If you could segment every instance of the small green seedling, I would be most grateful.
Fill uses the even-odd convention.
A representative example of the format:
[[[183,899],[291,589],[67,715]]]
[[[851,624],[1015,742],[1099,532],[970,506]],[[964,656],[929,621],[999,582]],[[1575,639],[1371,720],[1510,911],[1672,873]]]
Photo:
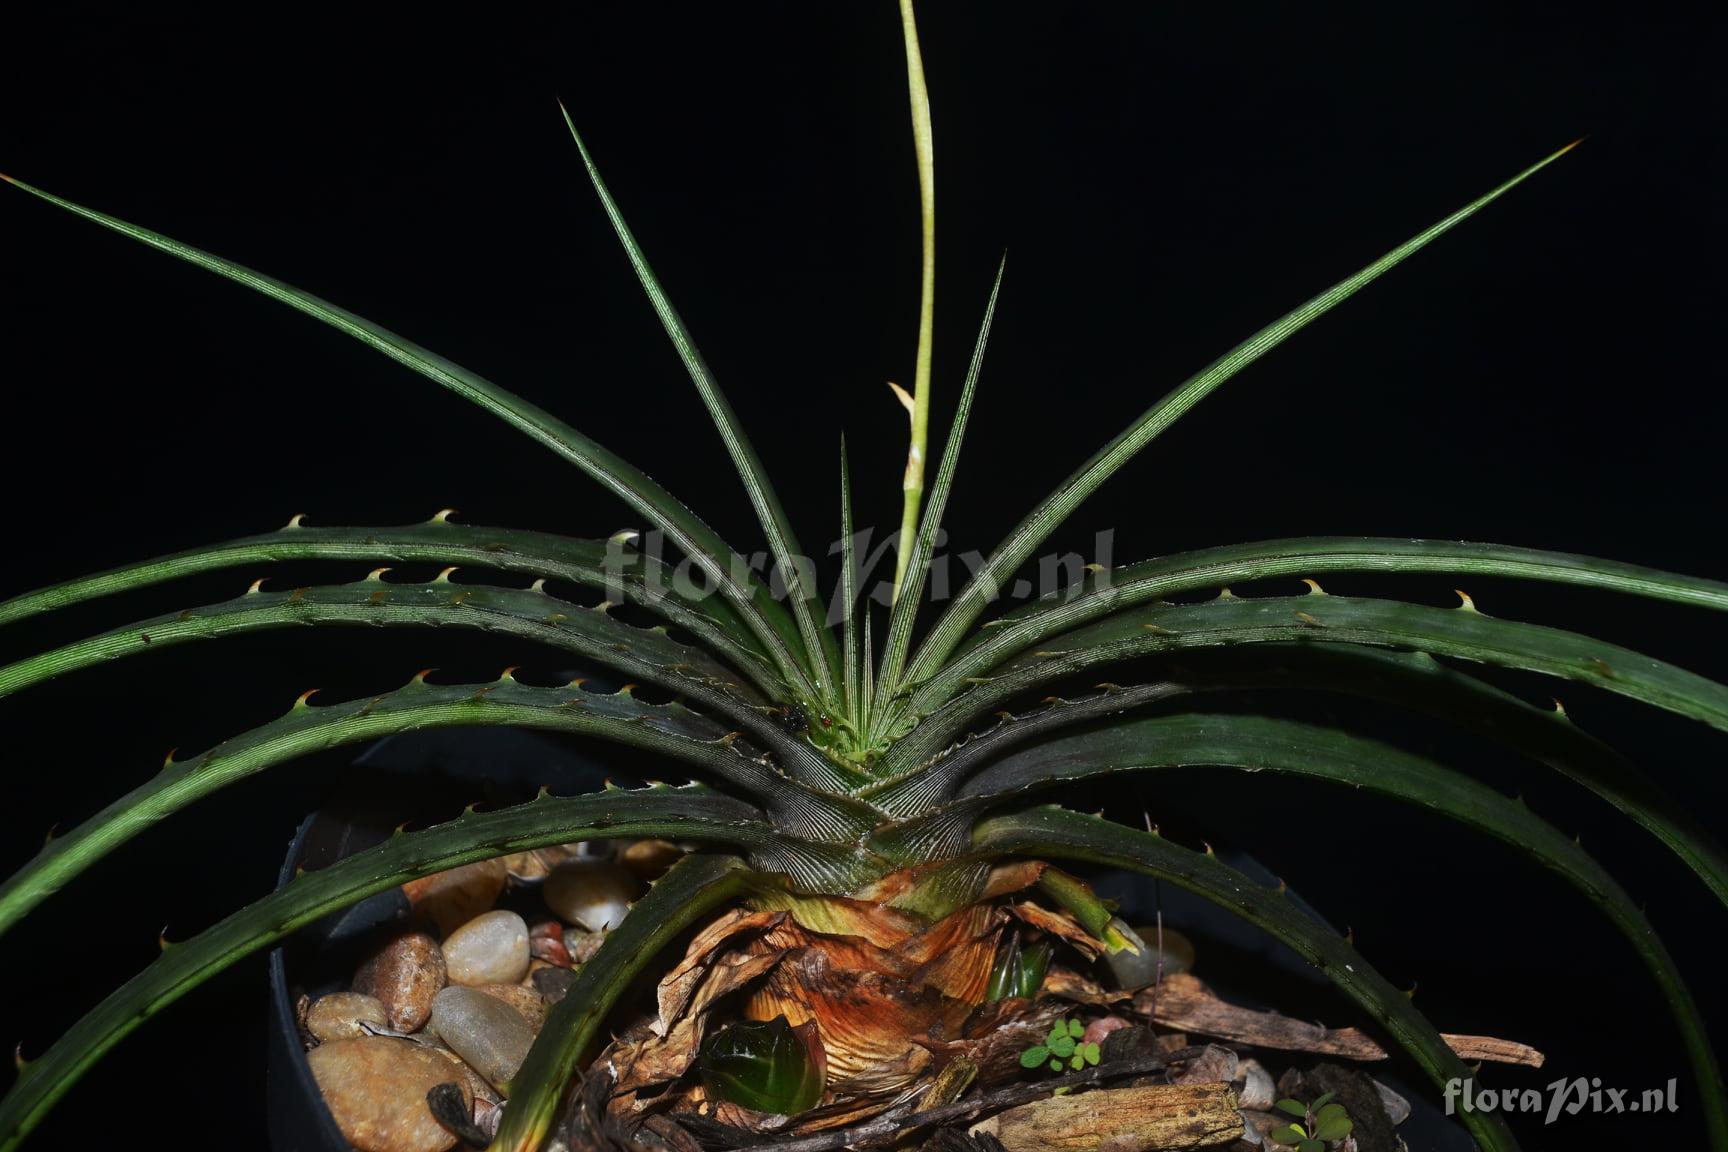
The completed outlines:
[[[1042,1043],[1031,1046],[1021,1054],[1020,1061],[1023,1068],[1031,1069],[1047,1066],[1053,1073],[1065,1070],[1079,1071],[1088,1066],[1097,1066],[1100,1061],[1100,1049],[1098,1043],[1080,1043],[1086,1027],[1080,1020],[1058,1020]]]
[[[1288,1098],[1278,1101],[1275,1107],[1282,1112],[1298,1118],[1298,1122],[1272,1130],[1269,1135],[1275,1143],[1304,1152],[1325,1152],[1328,1146],[1335,1147],[1351,1133],[1353,1124],[1342,1105],[1332,1101],[1333,1092],[1328,1092],[1307,1104]]]

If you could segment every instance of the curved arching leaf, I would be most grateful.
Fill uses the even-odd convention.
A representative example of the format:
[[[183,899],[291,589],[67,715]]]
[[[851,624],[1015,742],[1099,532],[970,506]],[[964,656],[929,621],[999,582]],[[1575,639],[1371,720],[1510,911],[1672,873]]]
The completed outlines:
[[[579,968],[573,986],[550,1012],[514,1080],[505,1086],[509,1097],[498,1132],[488,1152],[537,1152],[548,1137],[583,1052],[591,1046],[614,1001],[636,973],[642,970],[669,942],[708,913],[743,894],[758,880],[737,859],[723,856],[695,855],[683,858],[637,902],[621,924],[609,933],[596,954]]]
[[[1188,593],[1266,579],[1322,576],[1333,573],[1445,574],[1450,577],[1486,576],[1581,586],[1728,612],[1728,584],[1585,556],[1490,544],[1410,539],[1342,538],[1299,538],[1202,549],[1129,565],[1089,577],[1080,591],[1054,594],[994,620],[939,673],[949,684],[980,674],[1026,648],[1063,631],[1146,602]]]
[[[797,785],[741,744],[722,726],[678,704],[652,705],[624,692],[609,694],[523,685],[508,675],[490,684],[434,685],[418,676],[402,689],[341,704],[315,706],[302,698],[285,716],[228,740],[202,754],[168,762],[160,772],[69,831],[50,839],[35,857],[0,885],[0,934],[101,857],[163,819],[235,781],[299,757],[404,732],[458,726],[518,727],[586,735],[648,750],[743,789],[757,800],[788,838],[849,845],[876,822],[868,808]],[[820,856],[822,849],[808,848],[822,869],[793,876],[799,884],[823,884],[852,878],[842,864],[848,852]]]
[[[1574,724],[1563,710],[1541,708],[1423,652],[1402,652],[1355,645],[1268,642],[1235,652],[1239,659],[1207,662],[1182,668],[1180,683],[1168,681],[1125,688],[1107,684],[1101,694],[1075,701],[1047,700],[1037,709],[1016,717],[1002,712],[992,728],[918,760],[914,758],[935,732],[914,731],[895,756],[907,755],[913,767],[853,793],[897,817],[914,817],[954,797],[967,775],[1001,750],[1037,734],[1179,695],[1269,689],[1336,693],[1372,700],[1431,716],[1552,767],[1605,800],[1658,839],[1702,879],[1719,900],[1728,906],[1728,854],[1713,834],[1677,800],[1612,749]]]
[[[0,602],[0,625],[59,609],[208,572],[262,564],[307,561],[352,561],[373,564],[419,563],[510,572],[602,590],[655,613],[692,633],[747,675],[763,691],[774,695],[782,686],[752,634],[722,597],[687,595],[662,560],[626,547],[624,538],[602,541],[569,538],[537,531],[478,527],[455,523],[444,512],[423,524],[383,527],[321,527],[305,525],[298,516],[281,530],[188,550],[25,593]]]
[[[1714,1053],[1705,1034],[1698,1009],[1665,947],[1626,891],[1576,843],[1533,814],[1525,805],[1437,762],[1370,739],[1311,724],[1252,715],[1180,714],[1118,723],[1086,733],[1059,736],[1013,754],[978,773],[962,788],[957,807],[979,809],[1066,781],[1130,771],[1206,766],[1285,773],[1362,789],[1421,806],[1502,841],[1562,877],[1602,911],[1639,953],[1668,1005],[1691,1059],[1714,1144],[1728,1143],[1728,1107]]]
[[[10,177],[0,176],[7,182],[90,221],[241,284],[327,324],[481,407],[570,461],[661,530],[674,545],[697,563],[733,604],[788,681],[811,690],[802,664],[796,657],[797,632],[785,610],[710,527],[646,474],[551,414],[450,361],[367,320],[280,281],[159,234],[57,196]]]
[[[1165,879],[1212,902],[1268,932],[1321,971],[1356,1002],[1408,1052],[1437,1085],[1473,1079],[1471,1073],[1403,993],[1367,964],[1350,944],[1297,909],[1283,894],[1260,885],[1208,854],[1187,850],[1158,836],[1055,807],[1042,807],[981,820],[973,835],[973,848],[981,852],[1078,861],[1131,870]],[[1463,1121],[1484,1152],[1505,1152],[1518,1148],[1498,1112],[1463,1111]]]
[[[948,700],[939,713],[922,721],[954,735],[974,716],[1027,688],[1103,664],[1152,654],[1265,643],[1350,644],[1413,650],[1550,675],[1598,687],[1728,730],[1728,688],[1695,674],[1607,642],[1553,628],[1491,617],[1469,605],[1444,610],[1396,601],[1313,594],[1293,597],[1221,597],[1201,604],[1144,606],[1049,639],[1044,648],[1017,657],[990,671],[989,678],[958,697],[948,670],[915,696],[914,711],[922,715],[926,701]]]
[[[0,1103],[0,1152],[14,1150],[81,1075],[116,1044],[152,1016],[221,971],[321,917],[417,877],[499,855],[576,840],[628,837],[662,837],[766,849],[759,866],[775,872],[774,832],[749,805],[705,789],[657,787],[633,792],[615,791],[574,798],[543,797],[531,803],[493,812],[468,812],[457,820],[422,831],[405,833],[323,869],[301,874],[287,885],[193,937],[169,946],[150,966],[108,996],[41,1054],[28,1062]]]
[[[1569,151],[1576,142],[1547,157],[1405,242],[1375,262],[1268,325],[1162,398],[1064,481],[1011,531],[959,596],[954,599],[927,636],[909,667],[908,680],[917,684],[935,672],[1021,564],[1030,559],[1039,545],[1090,495],[1144,447],[1219,386],[1316,319],[1431,242]]]
[[[760,695],[734,680],[732,672],[701,650],[678,643],[661,630],[634,627],[612,618],[603,607],[587,608],[557,599],[542,590],[458,584],[443,578],[420,584],[392,584],[375,575],[354,583],[277,592],[254,589],[234,599],[140,622],[0,667],[0,697],[48,679],[108,661],[193,641],[296,626],[438,626],[480,630],[542,643],[619,670],[629,676],[685,695],[705,710],[728,719],[778,756],[792,778],[836,788],[851,783],[829,760],[770,720],[771,709]]]

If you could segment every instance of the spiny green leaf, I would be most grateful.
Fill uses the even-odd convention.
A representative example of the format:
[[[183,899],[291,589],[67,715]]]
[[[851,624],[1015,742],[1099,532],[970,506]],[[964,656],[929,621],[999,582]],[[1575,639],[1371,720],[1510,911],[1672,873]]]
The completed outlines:
[[[1139,451],[1207,395],[1282,342],[1429,243],[1570,150],[1569,144],[1409,240],[1378,260],[1267,326],[1165,396],[1068,478],[1009,534],[934,626],[909,667],[909,680],[920,683],[940,667],[971,625],[1018,568],[1074,509]]]
[[[979,715],[1026,688],[1107,663],[1161,653],[1266,643],[1353,644],[1414,650],[1550,675],[1598,687],[1728,730],[1728,687],[1613,644],[1554,628],[1496,618],[1474,609],[1440,609],[1394,601],[1337,596],[1229,597],[1198,604],[1145,606],[1051,638],[1043,649],[1016,658],[992,670],[991,679],[947,704],[951,716]],[[920,691],[921,701],[948,695],[947,672]]]
[[[1215,766],[1287,773],[1351,786],[1419,805],[1500,840],[1564,878],[1604,912],[1640,955],[1667,1002],[1693,1066],[1708,1123],[1713,1133],[1728,1138],[1728,1104],[1716,1058],[1700,1021],[1701,1015],[1669,954],[1633,900],[1609,874],[1570,839],[1520,805],[1485,786],[1438,763],[1367,738],[1309,724],[1252,715],[1169,715],[1127,722],[1089,732],[1052,739],[1007,758],[980,773],[961,792],[979,805],[999,804],[1012,789],[1031,790],[1098,775],[1187,766]]]
[[[526,805],[489,812],[470,811],[451,823],[401,835],[318,871],[304,873],[283,888],[162,953],[151,965],[107,997],[40,1055],[30,1060],[0,1103],[0,1152],[11,1152],[88,1067],[146,1020],[222,970],[321,917],[414,878],[479,860],[573,840],[656,837],[714,842],[757,841],[770,832],[747,805],[705,789],[660,787],[636,792],[620,790],[576,798],[544,797]]]
[[[0,933],[86,868],[139,833],[207,795],[238,780],[298,757],[401,732],[456,726],[512,726],[587,735],[642,748],[731,783],[760,798],[778,826],[786,833],[787,863],[799,884],[844,880],[857,867],[844,864],[851,852],[795,843],[802,838],[841,842],[852,840],[872,822],[866,810],[820,794],[787,779],[729,740],[725,728],[677,703],[653,706],[624,693],[589,693],[576,688],[538,688],[507,678],[488,684],[432,685],[418,677],[403,689],[341,704],[317,706],[302,702],[279,719],[231,739],[205,753],[169,762],[160,772],[83,823],[49,841],[35,857],[0,886]]]
[[[1158,876],[1224,907],[1279,939],[1328,976],[1411,1054],[1437,1085],[1472,1079],[1469,1071],[1401,991],[1385,980],[1347,943],[1276,892],[1261,887],[1208,854],[1186,850],[1160,837],[1059,808],[1045,807],[982,820],[975,834],[975,847],[983,853],[1007,853],[1045,859],[1073,859]],[[1476,1110],[1465,1113],[1463,1120],[1485,1152],[1502,1152],[1516,1147],[1499,1114]]]
[[[721,436],[764,531],[775,563],[783,574],[794,618],[821,698],[832,704],[840,670],[831,632],[820,623],[821,607],[817,589],[803,587],[802,572],[795,561],[803,554],[761,460],[683,322],[664,291],[600,175],[596,165],[566,109],[560,104],[561,113],[578,149],[591,182],[641,284]]]
[[[841,579],[843,695],[847,713],[855,730],[864,726],[861,691],[862,665],[859,612],[857,593],[858,562],[854,538],[851,479],[845,438],[842,434],[840,443],[842,572]]]
[[[1421,540],[1357,538],[1298,538],[1205,549],[1129,565],[1097,575],[1083,593],[1054,595],[1001,617],[940,672],[944,681],[955,685],[989,670],[1016,653],[1068,629],[1147,602],[1181,594],[1269,579],[1321,576],[1331,573],[1433,573],[1455,577],[1486,576],[1583,586],[1728,612],[1728,584],[1580,555],[1487,544]]]
[[[685,598],[667,565],[654,556],[624,547],[623,542],[575,539],[542,532],[469,526],[451,521],[443,511],[423,524],[385,527],[316,527],[302,524],[298,516],[281,530],[177,553],[27,593],[0,602],[0,624],[113,595],[213,571],[296,561],[353,561],[373,564],[419,563],[508,572],[561,581],[616,594],[690,631],[747,675],[764,691],[775,692],[782,686],[753,635],[721,597]]]
[[[1007,262],[1004,254],[997,271],[933,485],[912,548],[912,554],[890,612],[890,624],[879,675],[880,683],[875,699],[884,704],[895,694],[923,594],[930,561],[952,484]]]
[[[192,641],[295,626],[449,626],[482,630],[546,644],[621,671],[631,677],[681,693],[705,709],[725,717],[778,755],[792,777],[838,789],[857,782],[804,742],[769,720],[762,697],[736,681],[730,671],[699,649],[678,643],[663,631],[635,627],[614,619],[602,608],[582,608],[538,590],[457,584],[442,578],[423,584],[400,584],[369,578],[349,584],[274,592],[256,589],[232,600],[159,617],[81,641],[0,668],[0,697],[44,680],[107,661]]]
[[[532,437],[578,467],[663,531],[674,545],[698,564],[749,624],[783,676],[810,691],[810,687],[792,647],[798,640],[786,613],[759,580],[737,578],[733,572],[748,572],[748,565],[734,564],[735,551],[673,496],[638,469],[542,409],[422,347],[349,312],[284,283],[175,240],[64,199],[11,178],[4,180],[46,201],[149,246],[248,287],[338,329],[475,404]]]
[[[578,969],[575,983],[549,1014],[518,1074],[508,1086],[510,1100],[489,1152],[536,1152],[547,1139],[578,1062],[594,1040],[619,994],[664,946],[711,911],[738,898],[754,881],[738,859],[720,856],[694,855],[684,857],[633,906],[630,915],[608,934],[599,951]]]

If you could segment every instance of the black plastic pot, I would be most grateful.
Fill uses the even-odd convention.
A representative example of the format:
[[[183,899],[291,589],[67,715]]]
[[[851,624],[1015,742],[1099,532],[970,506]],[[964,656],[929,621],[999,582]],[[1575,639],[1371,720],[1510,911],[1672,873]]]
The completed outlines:
[[[278,888],[292,879],[298,868],[317,869],[381,842],[405,819],[416,822],[447,818],[466,803],[505,804],[529,799],[542,784],[561,794],[596,791],[608,777],[621,785],[631,782],[612,766],[604,767],[551,739],[532,732],[509,729],[458,729],[414,734],[383,741],[358,759],[330,804],[307,817],[298,830],[278,878]],[[301,1046],[294,1005],[300,994],[318,995],[345,989],[365,947],[385,925],[408,919],[409,907],[399,890],[393,889],[308,926],[269,955],[269,1025],[266,1106],[272,1152],[350,1152],[316,1086]]]
[[[357,760],[346,783],[330,803],[302,822],[284,863],[277,886],[287,883],[299,867],[319,868],[384,840],[404,819],[439,820],[472,800],[501,805],[529,798],[542,783],[560,794],[594,791],[608,778],[625,785],[631,782],[610,764],[603,766],[538,733],[505,729],[459,729],[409,735],[382,742]],[[363,949],[382,927],[408,918],[407,901],[393,889],[307,927],[269,956],[269,1040],[267,1106],[272,1152],[351,1152],[324,1105],[302,1051],[294,1006],[300,993],[316,996],[345,988]],[[1285,1002],[1273,987],[1310,989],[1325,982],[1319,975],[1252,926],[1204,900],[1134,873],[1110,872],[1093,877],[1100,894],[1116,900],[1132,923],[1149,923],[1160,906],[1166,921],[1201,942],[1208,982],[1247,1006],[1272,1007],[1267,1001]],[[1470,1152],[1475,1146],[1463,1128],[1430,1103],[1426,1084],[1408,1084],[1386,1068],[1373,1071],[1412,1102],[1414,1113],[1398,1131],[1410,1146],[1432,1152]],[[1263,884],[1276,884],[1273,874],[1249,856],[1219,852],[1227,862]]]

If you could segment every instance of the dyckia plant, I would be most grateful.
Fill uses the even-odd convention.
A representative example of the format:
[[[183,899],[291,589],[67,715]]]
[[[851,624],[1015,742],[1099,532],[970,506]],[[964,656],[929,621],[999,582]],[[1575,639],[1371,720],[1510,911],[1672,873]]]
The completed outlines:
[[[999,905],[1028,892],[1081,935],[1112,951],[1144,946],[1065,865],[1102,865],[1156,876],[1212,900],[1263,929],[1322,971],[1439,1084],[1473,1075],[1407,997],[1326,926],[1206,852],[1046,802],[1053,784],[1117,774],[1198,765],[1278,773],[1365,789],[1496,836],[1573,883],[1621,930],[1649,968],[1683,1035],[1713,1145],[1728,1148],[1728,1120],[1717,1063],[1684,983],[1636,904],[1577,844],[1492,787],[1430,759],[1328,726],[1210,708],[1237,690],[1322,689],[1431,713],[1552,766],[1622,810],[1728,901],[1728,860],[1696,820],[1560,712],[1532,706],[1473,672],[1479,665],[1574,681],[1728,730],[1728,687],[1583,634],[1486,615],[1465,598],[1454,609],[1323,593],[1327,573],[1479,574],[1582,586],[1720,611],[1728,608],[1728,585],[1590,558],[1499,546],[1405,540],[1302,538],[1200,550],[1093,574],[1083,585],[990,617],[998,593],[1075,508],[1188,410],[1283,341],[1550,164],[1567,149],[1541,160],[1254,334],[1157,401],[1031,509],[920,635],[915,625],[944,516],[1001,282],[991,293],[939,460],[927,461],[934,275],[933,136],[910,0],[901,0],[923,222],[922,300],[893,603],[878,630],[858,594],[858,557],[844,555],[838,626],[829,623],[769,476],[578,138],[596,193],[744,483],[783,587],[777,590],[681,500],[572,426],[411,341],[270,277],[10,178],[35,197],[271,297],[360,341],[517,428],[615,495],[707,578],[704,593],[668,579],[665,562],[621,538],[594,540],[461,524],[442,514],[410,527],[334,528],[294,520],[277,531],[132,565],[0,602],[0,624],[201,573],[302,559],[353,562],[352,582],[281,590],[255,583],[236,599],[173,612],[0,666],[0,695],[147,650],[273,628],[426,625],[490,631],[594,665],[677,696],[671,704],[515,678],[456,685],[416,676],[396,690],[343,703],[302,699],[281,719],[166,765],[161,773],[55,839],[0,888],[1,932],[137,833],[232,782],[314,751],[428,727],[495,724],[574,733],[643,750],[705,783],[550,797],[408,833],[295,880],[166,952],[27,1063],[0,1105],[0,1147],[15,1148],[84,1071],[152,1015],[225,968],[329,913],[416,877],[510,852],[580,840],[657,836],[705,846],[673,866],[582,968],[512,1081],[494,1149],[537,1149],[625,987],[683,933],[733,906],[788,912],[773,939],[789,956],[750,996],[745,1015],[773,1026],[778,1048],[820,1047],[823,1101],[841,1104],[903,1094],[937,1058],[914,1040],[937,1034],[1006,986],[993,967],[1009,939]],[[789,1056],[780,1082],[751,1085],[748,1050],[716,1046],[706,1074],[798,1109],[819,1096],[805,1066]],[[643,628],[550,594],[546,581],[585,586],[659,616],[667,628]],[[1485,1148],[1515,1146],[1498,1115],[1470,1112],[1462,1120]],[[1229,596],[1229,585],[1284,580],[1299,594]],[[389,564],[445,566],[425,584],[390,579]],[[853,538],[845,456],[839,461],[842,540]]]

